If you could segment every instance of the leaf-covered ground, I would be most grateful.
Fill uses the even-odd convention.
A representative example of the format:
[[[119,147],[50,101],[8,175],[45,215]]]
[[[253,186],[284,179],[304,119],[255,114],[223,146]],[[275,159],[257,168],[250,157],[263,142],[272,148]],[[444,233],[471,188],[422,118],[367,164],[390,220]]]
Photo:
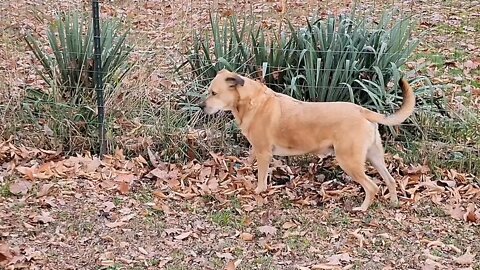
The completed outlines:
[[[319,164],[311,163],[300,167],[288,166],[277,160],[273,167],[274,185],[265,196],[253,195],[254,181],[253,167],[236,158],[213,155],[211,162],[174,165],[157,162],[153,154],[149,159],[157,168],[148,168],[146,159],[140,156],[127,161],[120,150],[101,161],[88,155],[64,158],[53,152],[13,146],[7,142],[0,145],[0,157],[2,162],[0,229],[0,261],[10,268],[57,269],[91,269],[103,267],[113,269],[231,269],[421,269],[479,267],[475,255],[479,250],[480,209],[475,205],[480,197],[480,188],[464,175],[452,173],[445,181],[431,181],[425,168],[406,166],[399,159],[389,158],[399,183],[402,206],[398,209],[391,209],[385,196],[380,196],[369,212],[362,214],[348,211],[362,201],[363,195],[358,186],[339,175],[333,180],[327,180],[326,171],[335,171],[333,162],[328,159]]]
[[[332,159],[308,159],[289,164],[276,160],[273,165],[272,188],[263,196],[253,195],[257,168],[246,163],[244,158],[213,154],[210,160],[202,163],[166,164],[159,161],[156,153],[127,160],[120,150],[101,161],[86,154],[65,158],[55,152],[20,146],[9,141],[0,142],[0,267],[10,269],[319,269],[480,269],[480,184],[469,175],[447,168],[443,177],[433,179],[430,171],[424,166],[405,164],[399,157],[387,155],[390,170],[397,181],[401,207],[396,210],[388,206],[388,196],[384,184],[374,206],[366,213],[352,213],[350,209],[363,201],[363,191],[340,171]],[[279,12],[281,1],[258,1],[252,4],[210,1],[113,1],[103,4],[103,15],[123,17],[132,25],[138,42],[137,55],[147,67],[156,69],[151,78],[141,77],[141,68],[125,85],[138,86],[139,81],[145,81],[145,87],[150,90],[175,88],[181,85],[170,68],[181,61],[180,56],[189,40],[192,29],[200,29],[207,23],[209,9],[217,10],[226,16],[251,11],[269,28],[284,16],[299,20],[312,13],[324,14],[343,11],[348,2],[332,4],[313,1],[287,1],[284,15]],[[396,5],[419,18],[425,41],[409,66],[426,65],[426,71],[434,82],[452,85],[454,92],[471,91],[474,107],[479,96],[478,81],[480,9],[478,1],[399,1]],[[54,11],[76,8],[89,10],[90,2],[21,0],[0,2],[0,24],[0,89],[9,89],[0,93],[1,101],[17,98],[25,86],[43,85],[32,68],[33,59],[21,38],[27,30],[42,35]],[[369,168],[369,175],[378,180],[379,176]],[[376,2],[374,7],[379,8],[385,3]],[[442,62],[434,57],[443,54]]]

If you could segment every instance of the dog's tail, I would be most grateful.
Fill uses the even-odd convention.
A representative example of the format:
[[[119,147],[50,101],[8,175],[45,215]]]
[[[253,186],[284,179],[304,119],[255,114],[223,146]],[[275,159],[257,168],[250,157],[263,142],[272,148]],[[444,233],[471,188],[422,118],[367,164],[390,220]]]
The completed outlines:
[[[387,116],[382,114],[378,113],[365,109],[363,112],[367,120],[373,122],[391,126],[392,125],[397,125],[401,123],[407,119],[413,112],[415,105],[415,96],[413,90],[407,81],[403,78],[399,80],[400,87],[402,90],[403,97],[403,101],[402,105],[399,110],[395,113]]]

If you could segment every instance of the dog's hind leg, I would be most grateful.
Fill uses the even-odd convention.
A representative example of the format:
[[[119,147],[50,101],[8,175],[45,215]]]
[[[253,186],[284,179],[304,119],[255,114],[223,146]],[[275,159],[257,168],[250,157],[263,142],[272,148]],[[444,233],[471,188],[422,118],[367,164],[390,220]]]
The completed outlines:
[[[396,184],[394,179],[389,172],[386,166],[384,158],[384,152],[381,140],[380,135],[377,130],[376,134],[375,141],[368,150],[367,155],[367,159],[372,165],[379,173],[387,185],[389,191],[389,195],[392,206],[398,206],[398,199],[396,191]]]
[[[355,207],[351,210],[356,211],[366,211],[373,201],[375,196],[379,189],[379,188],[365,173],[366,149],[357,149],[360,147],[353,147],[350,145],[343,145],[335,148],[335,152],[337,160],[341,168],[355,181],[360,184],[363,188],[365,192],[365,199],[360,207]]]

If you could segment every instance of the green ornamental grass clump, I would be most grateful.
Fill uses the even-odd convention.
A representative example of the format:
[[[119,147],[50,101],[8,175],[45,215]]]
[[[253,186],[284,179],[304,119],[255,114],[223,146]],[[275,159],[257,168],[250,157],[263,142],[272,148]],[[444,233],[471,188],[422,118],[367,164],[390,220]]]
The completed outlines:
[[[402,98],[397,83],[400,78],[399,67],[404,64],[419,42],[411,40],[412,22],[408,19],[394,19],[393,12],[385,12],[376,27],[367,19],[353,15],[331,16],[324,20],[306,21],[306,27],[297,28],[287,21],[289,31],[276,35],[267,35],[260,26],[256,26],[253,20],[244,19],[240,27],[234,16],[222,21],[215,17],[211,17],[211,28],[206,32],[199,32],[194,35],[193,47],[188,57],[188,63],[202,85],[206,86],[219,70],[224,68],[257,78],[261,77],[266,84],[276,91],[284,93],[301,100],[310,101],[350,101],[381,112],[393,111]],[[395,87],[391,88],[386,86],[392,79]]]
[[[93,78],[94,60],[93,29],[90,17],[75,12],[58,16],[50,25],[47,32],[47,42],[48,46],[44,46],[44,41],[27,33],[25,39],[27,44],[41,65],[38,73],[48,85],[48,89],[27,88],[23,105],[24,111],[31,121],[37,125],[42,125],[49,135],[53,136],[60,144],[81,149],[95,149],[94,144],[97,134],[96,108],[97,104]],[[111,20],[103,20],[101,24],[101,47],[104,88],[104,96],[106,101],[116,96],[121,82],[132,66],[129,62],[129,56],[133,48],[126,44],[127,31],[121,31],[121,23]]]

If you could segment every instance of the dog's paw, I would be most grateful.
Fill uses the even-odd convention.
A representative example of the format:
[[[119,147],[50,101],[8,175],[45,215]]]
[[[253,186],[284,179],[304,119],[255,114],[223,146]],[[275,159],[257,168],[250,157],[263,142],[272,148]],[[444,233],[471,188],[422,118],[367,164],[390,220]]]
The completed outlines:
[[[390,198],[390,206],[394,208],[398,208],[400,207],[400,203],[397,196],[396,197],[396,193],[395,196],[391,197]]]

